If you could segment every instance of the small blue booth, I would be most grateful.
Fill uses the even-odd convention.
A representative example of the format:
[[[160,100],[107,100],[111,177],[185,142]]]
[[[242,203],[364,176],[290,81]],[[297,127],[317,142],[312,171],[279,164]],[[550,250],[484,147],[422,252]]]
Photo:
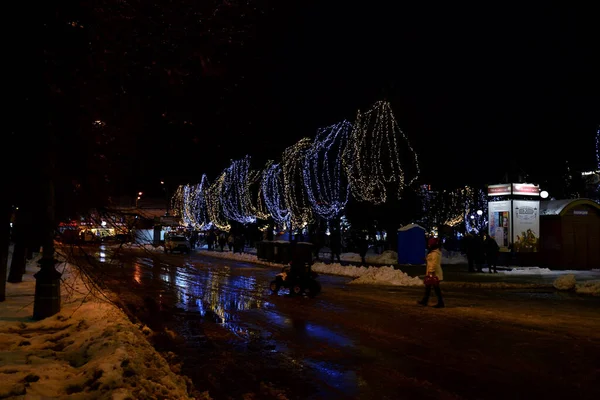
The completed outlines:
[[[409,224],[397,230],[398,248],[398,264],[413,264],[420,265],[424,264],[424,260],[426,253],[425,229],[417,224]]]

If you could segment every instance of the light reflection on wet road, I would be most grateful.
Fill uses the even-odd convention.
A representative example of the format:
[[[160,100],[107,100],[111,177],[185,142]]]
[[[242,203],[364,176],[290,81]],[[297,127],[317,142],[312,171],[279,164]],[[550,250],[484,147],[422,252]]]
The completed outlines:
[[[136,257],[122,257],[120,267],[103,262],[100,269],[112,278],[111,290],[121,291],[121,297],[137,291],[152,311],[144,323],[163,321],[186,340],[182,352],[183,372],[191,378],[199,389],[208,389],[214,398],[243,398],[244,393],[235,390],[234,386],[254,387],[254,392],[263,392],[263,398],[276,398],[277,390],[284,390],[286,397],[299,399],[504,398],[515,394],[549,396],[561,393],[576,393],[578,398],[593,398],[598,392],[592,372],[599,349],[596,339],[572,343],[563,336],[526,326],[531,317],[508,315],[507,322],[497,323],[490,320],[490,313],[499,316],[515,304],[527,301],[546,319],[552,317],[564,322],[567,317],[560,316],[556,294],[516,292],[507,300],[507,293],[489,293],[482,291],[452,294],[455,307],[441,311],[414,307],[421,288],[382,289],[346,287],[347,278],[319,276],[325,291],[314,299],[269,294],[268,284],[279,270],[251,264],[199,256],[160,255],[137,253]],[[529,382],[542,379],[549,380],[545,387],[535,388]],[[584,313],[583,304],[574,299],[579,314]],[[271,396],[265,396],[263,383],[272,388]],[[106,260],[110,255],[98,253],[96,258]],[[494,392],[481,396],[482,391],[494,387]],[[560,380],[550,380],[551,375],[561,373]],[[575,353],[582,356],[574,363],[571,356]],[[560,355],[548,349],[562,348]]]
[[[195,256],[161,255],[160,259],[153,257],[136,257],[122,263],[111,274],[118,273],[119,279],[129,279],[131,284],[143,289],[144,294],[153,296],[160,309],[176,309],[186,315],[198,315],[206,323],[216,324],[218,328],[227,330],[241,340],[246,342],[261,341],[261,349],[284,358],[289,362],[306,371],[313,381],[314,398],[356,398],[358,394],[356,374],[349,365],[337,364],[323,357],[326,353],[339,351],[334,349],[353,348],[354,342],[344,334],[310,321],[306,315],[295,315],[294,308],[310,309],[315,306],[324,310],[336,308],[317,298],[290,297],[285,289],[277,295],[271,294],[267,286],[277,273],[277,269],[260,267],[250,264]],[[349,279],[335,277],[321,276],[322,283],[331,286],[342,286]],[[99,252],[99,261],[104,262],[107,249]],[[105,262],[103,269],[106,274],[110,269]]]

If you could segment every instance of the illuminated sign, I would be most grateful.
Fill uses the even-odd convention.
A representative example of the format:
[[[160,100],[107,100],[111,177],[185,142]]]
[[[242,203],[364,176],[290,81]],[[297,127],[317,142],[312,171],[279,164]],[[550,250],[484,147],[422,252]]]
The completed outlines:
[[[514,195],[518,195],[539,196],[540,189],[538,185],[530,184],[512,184],[513,188],[512,194]]]
[[[540,190],[538,185],[522,183],[515,183],[511,184],[503,184],[489,185],[487,192],[488,196],[497,196],[518,195],[535,196],[539,196]]]
[[[511,184],[498,184],[494,185],[489,185],[488,188],[488,196],[495,196],[510,195],[511,193]]]

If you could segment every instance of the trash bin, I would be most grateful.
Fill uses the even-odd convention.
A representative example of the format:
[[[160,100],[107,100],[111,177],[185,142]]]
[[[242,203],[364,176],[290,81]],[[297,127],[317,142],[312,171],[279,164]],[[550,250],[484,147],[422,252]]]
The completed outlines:
[[[312,255],[313,247],[311,243],[304,242],[300,242],[295,245],[291,253],[291,260],[298,263],[312,265]]]
[[[270,241],[263,241],[264,256],[264,260],[270,262],[274,262],[274,242]]]
[[[265,253],[265,247],[266,249],[265,242],[263,241],[256,243],[257,257],[257,259],[262,260],[266,260]]]

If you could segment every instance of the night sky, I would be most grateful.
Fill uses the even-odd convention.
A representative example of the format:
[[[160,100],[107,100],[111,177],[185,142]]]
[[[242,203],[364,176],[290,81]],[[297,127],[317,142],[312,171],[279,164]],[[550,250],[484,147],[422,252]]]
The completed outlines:
[[[498,183],[508,171],[522,171],[538,180],[559,172],[567,159],[577,168],[591,169],[595,164],[595,133],[600,122],[599,66],[600,36],[592,8],[529,6],[486,8],[449,6],[397,6],[395,2],[193,1],[107,1],[66,3],[48,20],[45,56],[53,61],[45,65],[46,83],[55,81],[63,99],[58,112],[72,117],[65,127],[76,139],[68,144],[70,152],[86,146],[78,137],[99,136],[113,138],[106,151],[122,178],[121,191],[156,191],[160,180],[175,184],[199,181],[203,172],[212,180],[232,160],[250,153],[258,169],[269,159],[279,159],[283,150],[303,137],[315,135],[316,129],[346,119],[353,121],[358,109],[367,110],[376,100],[389,100],[401,127],[420,156],[423,182],[447,185]]]

